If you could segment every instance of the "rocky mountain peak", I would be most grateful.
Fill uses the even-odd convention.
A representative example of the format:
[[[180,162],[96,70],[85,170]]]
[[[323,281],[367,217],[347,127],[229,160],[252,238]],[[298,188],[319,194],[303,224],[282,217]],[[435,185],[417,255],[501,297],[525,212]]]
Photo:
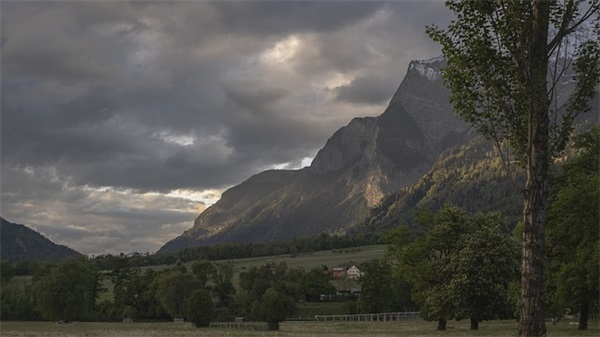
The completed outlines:
[[[411,62],[406,75],[385,111],[377,117],[354,118],[349,124],[336,131],[319,152],[309,167],[302,170],[281,172],[271,171],[260,173],[225,192],[220,201],[207,209],[196,219],[194,227],[164,246],[158,252],[178,250],[190,246],[235,241],[242,242],[292,239],[297,236],[311,235],[323,232],[344,232],[370,207],[376,204],[387,194],[414,183],[430,169],[441,151],[464,141],[469,129],[467,125],[455,116],[449,103],[449,92],[443,85],[440,75],[444,60],[439,57],[434,59]]]
[[[435,81],[441,78],[441,67],[445,62],[443,56],[439,56],[434,58],[426,60],[419,60],[411,61],[409,65],[409,71],[415,70],[417,73],[431,81]]]

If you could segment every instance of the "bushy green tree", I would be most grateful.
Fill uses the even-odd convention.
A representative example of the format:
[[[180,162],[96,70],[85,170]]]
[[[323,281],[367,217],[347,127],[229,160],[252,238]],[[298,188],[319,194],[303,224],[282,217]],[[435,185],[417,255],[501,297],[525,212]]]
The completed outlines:
[[[134,279],[140,290],[136,300],[137,306],[136,304],[140,317],[147,318],[159,318],[163,319],[169,317],[169,315],[161,304],[161,301],[159,300],[158,291],[160,287],[160,281],[163,276],[164,275],[170,272],[170,270],[166,270],[159,272],[147,268],[140,277]]]
[[[280,322],[285,320],[286,316],[285,303],[285,297],[279,292],[274,288],[268,288],[263,297],[262,303],[265,319],[267,322],[270,330],[278,330]]]
[[[2,261],[0,264],[0,285],[4,285],[6,284],[15,276],[16,270],[13,266],[9,261]]]
[[[258,267],[253,267],[246,271],[240,274],[240,289],[236,296],[236,306],[237,314],[242,315],[251,320],[260,321],[264,321],[266,313],[263,303],[264,297],[268,289],[273,289],[283,296],[283,312],[284,318],[294,313],[296,309],[295,305],[296,301],[306,298],[305,293],[306,290],[313,292],[312,296],[321,289],[330,292],[331,290],[328,276],[323,276],[322,270],[318,269],[312,270],[308,273],[301,269],[288,269],[285,263],[276,264],[274,263],[269,263]],[[320,281],[326,282],[324,285],[316,284]]]
[[[233,284],[234,266],[233,262],[216,263],[215,270],[212,274],[212,285],[211,289],[213,294],[216,298],[215,306],[218,318],[221,320],[225,320],[233,318],[234,302],[234,297],[236,293],[236,290]]]
[[[45,319],[56,320],[61,319],[67,321],[82,318],[93,309],[97,298],[102,289],[100,281],[100,275],[95,265],[84,258],[77,258],[60,263],[47,274],[41,277],[34,285],[34,291],[36,302],[36,307]]]
[[[600,216],[600,129],[596,126],[593,130],[577,138],[574,145],[577,154],[566,164],[555,189],[555,195],[550,206],[547,231],[549,244],[550,268],[549,287],[553,290],[551,294],[556,306],[564,308],[569,307],[579,311],[579,322],[578,329],[587,330],[590,309],[598,306],[600,276],[599,278],[600,253],[599,232],[598,223]]]
[[[165,311],[170,314],[172,318],[183,317],[185,313],[187,302],[192,292],[200,287],[198,281],[190,274],[176,270],[159,276],[158,281],[157,297]]]
[[[214,304],[211,297],[210,293],[205,289],[201,288],[196,290],[192,292],[187,303],[186,316],[188,320],[192,322],[196,327],[204,327],[209,326],[211,321],[214,310]]]
[[[1,286],[0,289],[0,320],[41,320],[40,314],[35,310],[33,294],[31,286],[22,282],[15,282],[13,281]]]
[[[361,264],[360,269],[362,274],[358,280],[361,287],[361,291],[356,305],[359,312],[364,313],[373,313],[397,311],[410,311],[414,309],[414,304],[411,299],[411,286],[401,277],[394,275],[391,264],[385,259],[381,258],[368,261]]]
[[[460,248],[450,259],[449,267],[453,274],[452,280],[449,286],[449,293],[455,305],[454,319],[461,319],[469,318],[471,322],[471,329],[476,330],[480,321],[486,320],[511,318],[513,311],[513,306],[510,295],[511,285],[518,277],[518,244],[511,236],[507,235],[506,220],[500,213],[490,213],[488,214],[476,214],[470,219],[473,223],[472,232],[464,234]]]
[[[307,301],[319,301],[322,294],[323,295],[335,295],[336,289],[330,281],[330,276],[326,273],[324,273],[322,268],[313,268],[307,272],[302,275],[302,279],[300,280],[305,299]],[[289,275],[287,275],[286,278],[287,279]]]
[[[376,259],[361,264],[361,271],[363,274],[358,281],[361,287],[361,291],[358,299],[357,306],[360,313],[377,313],[390,311],[393,301],[393,291],[392,286],[393,280],[390,266],[384,259]]]
[[[406,226],[400,227],[389,235],[392,243],[388,248],[387,255],[395,264],[397,275],[402,275],[413,287],[413,299],[420,307],[421,314],[426,320],[438,320],[438,330],[445,330],[447,319],[452,318],[454,311],[454,304],[447,294],[448,286],[451,280],[452,274],[448,267],[451,255],[456,253],[459,249],[460,236],[470,230],[466,212],[460,208],[452,206],[445,206],[436,215],[427,212],[416,215],[419,226],[411,230]]]
[[[139,279],[140,275],[140,268],[123,268],[116,272],[114,270],[111,274],[111,279],[113,283],[114,304],[121,308],[124,308],[128,306],[137,306],[137,301],[139,294],[144,289],[140,289]]]
[[[201,287],[205,288],[208,281],[212,279],[214,274],[217,270],[213,264],[209,261],[205,260],[197,260],[199,261],[194,261],[191,267],[192,272],[199,282]]]
[[[523,228],[519,336],[543,336],[546,332],[543,302],[546,210],[548,203],[548,188],[549,170],[552,159],[562,151],[572,131],[574,119],[578,114],[589,110],[588,102],[596,93],[600,77],[600,1],[592,0],[587,2],[575,0],[551,1],[541,0],[519,1],[470,1],[450,0],[445,3],[457,15],[446,30],[429,27],[427,33],[440,44],[448,64],[443,71],[444,82],[451,89],[451,100],[458,114],[494,143],[505,153],[511,153],[525,170],[526,180],[524,188]],[[569,64],[572,64],[576,85],[572,93],[558,92]],[[596,23],[587,40],[574,38],[578,27],[593,19]],[[507,154],[505,163],[511,163]]]
[[[389,236],[392,243],[388,249],[387,256],[393,261],[397,275],[401,275],[412,285],[414,301],[420,306],[421,314],[426,320],[438,320],[438,330],[445,330],[447,319],[456,319],[471,318],[472,328],[476,328],[479,321],[505,317],[510,314],[509,288],[515,277],[518,269],[517,246],[508,233],[505,219],[497,213],[479,214],[468,214],[463,209],[452,206],[445,206],[437,214],[423,213],[417,217],[419,226],[411,230],[407,227],[401,227]]]

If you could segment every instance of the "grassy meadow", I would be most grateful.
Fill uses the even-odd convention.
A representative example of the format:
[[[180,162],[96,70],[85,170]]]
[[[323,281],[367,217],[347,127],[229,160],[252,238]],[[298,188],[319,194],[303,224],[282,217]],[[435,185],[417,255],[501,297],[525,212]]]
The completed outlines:
[[[516,321],[500,321],[482,322],[478,331],[469,331],[469,321],[449,322],[449,330],[442,332],[435,331],[436,322],[415,321],[383,322],[283,322],[279,331],[251,331],[207,328],[195,328],[189,323],[173,323],[169,322],[153,323],[134,323],[130,324],[114,323],[91,323],[77,322],[67,325],[57,325],[51,322],[0,322],[0,336],[21,337],[45,337],[54,336],[77,337],[115,337],[190,336],[238,337],[247,336],[272,336],[301,337],[324,336],[338,337],[351,336],[385,337],[454,336],[516,336]],[[600,336],[598,321],[591,321],[589,331],[578,331],[574,325],[570,325],[568,321],[563,321],[555,326],[547,322],[548,337],[559,336]]]
[[[362,246],[350,248],[331,250],[318,251],[307,253],[301,253],[293,255],[287,254],[269,256],[213,261],[214,263],[218,263],[228,261],[233,261],[235,265],[236,273],[238,273],[253,266],[260,266],[269,263],[278,263],[285,262],[289,268],[300,268],[309,269],[323,265],[333,267],[339,264],[351,261],[360,263],[381,257],[384,253],[386,245],[381,244],[377,245]],[[159,270],[174,267],[174,264],[170,265],[161,265],[144,267],[141,269],[150,269]],[[194,262],[188,262],[183,265],[189,268]]]

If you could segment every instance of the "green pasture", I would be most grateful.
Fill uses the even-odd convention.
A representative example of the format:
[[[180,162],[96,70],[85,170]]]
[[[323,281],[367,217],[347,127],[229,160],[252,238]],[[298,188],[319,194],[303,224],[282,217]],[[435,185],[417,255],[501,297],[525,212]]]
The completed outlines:
[[[269,263],[277,263],[285,262],[289,268],[300,268],[309,269],[326,265],[329,267],[333,267],[339,264],[351,261],[358,263],[382,257],[387,246],[382,244],[340,249],[336,249],[321,251],[293,254],[286,254],[271,256],[257,257],[228,260],[212,261],[218,263],[228,261],[233,261],[237,272],[242,271],[253,266],[260,266]],[[175,265],[161,265],[144,267],[141,269],[147,269],[160,270],[176,266]],[[194,262],[188,262],[183,265],[189,268]]]
[[[285,322],[281,324],[281,331],[252,331],[206,328],[195,328],[189,323],[172,323],[168,322],[154,323],[134,323],[130,324],[114,323],[91,323],[75,322],[68,325],[57,325],[51,322],[0,322],[1,336],[22,337],[45,337],[54,336],[77,337],[131,337],[176,336],[180,337],[193,336],[235,337],[250,336],[278,336],[301,337],[324,336],[340,337],[347,336],[389,337],[452,336],[515,336],[517,326],[515,321],[502,321],[482,322],[478,331],[469,331],[469,321],[449,322],[450,329],[446,331],[435,331],[436,322],[416,321],[382,322]],[[555,326],[547,322],[548,337],[559,336],[598,336],[600,332],[597,320],[590,323],[590,329],[586,331],[578,331],[574,325],[570,325],[568,321],[563,321]]]
[[[259,266],[268,263],[278,263],[285,262],[289,268],[300,268],[309,269],[326,265],[330,268],[342,263],[346,263],[350,261],[360,263],[381,257],[385,251],[386,245],[373,245],[335,250],[319,251],[311,253],[305,253],[294,255],[287,254],[275,256],[239,259],[234,260],[235,264],[237,270],[242,270],[254,266]]]

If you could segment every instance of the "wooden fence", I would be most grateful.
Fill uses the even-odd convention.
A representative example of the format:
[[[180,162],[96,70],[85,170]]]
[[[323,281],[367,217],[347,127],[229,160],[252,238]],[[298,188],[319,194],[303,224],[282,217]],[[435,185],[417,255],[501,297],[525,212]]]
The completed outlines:
[[[315,320],[318,321],[380,321],[384,322],[393,321],[400,321],[413,320],[420,319],[420,312],[390,312],[388,313],[364,314],[334,315],[315,315]]]

